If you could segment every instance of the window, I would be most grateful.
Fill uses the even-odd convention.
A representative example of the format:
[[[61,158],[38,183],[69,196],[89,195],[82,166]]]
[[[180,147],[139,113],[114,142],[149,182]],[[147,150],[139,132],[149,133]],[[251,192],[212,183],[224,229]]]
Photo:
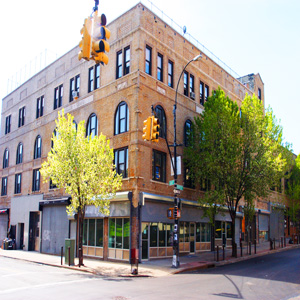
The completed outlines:
[[[130,226],[130,222],[129,218],[109,218],[109,248],[129,249],[129,242]]]
[[[114,162],[116,170],[117,173],[122,175],[123,178],[127,178],[128,176],[128,148],[126,147],[127,148],[119,149],[114,151]]]
[[[169,60],[168,63],[168,86],[173,88],[173,82],[174,78],[173,77],[174,67],[173,62]]]
[[[36,138],[34,148],[34,159],[40,158],[41,156],[42,144],[42,140],[40,136],[38,135]]]
[[[62,106],[63,89],[63,85],[61,85],[57,87],[54,90],[54,110]]]
[[[188,74],[185,70],[184,75],[184,95],[187,96],[188,96]]]
[[[123,51],[121,50],[117,52],[117,58],[116,63],[117,61],[116,72],[116,79],[120,78],[124,75],[126,75],[130,73],[130,46],[129,46],[124,49],[124,60],[123,57]]]
[[[7,194],[7,177],[3,177],[2,180],[1,195],[2,196],[8,195]]]
[[[103,227],[104,229],[103,223],[103,219],[86,219],[84,220],[83,229],[83,245],[88,246],[104,247],[103,246]]]
[[[204,83],[200,81],[200,104],[204,106]]]
[[[128,107],[126,102],[121,102],[118,106],[116,111],[115,118],[115,135],[123,133],[128,131],[129,129],[129,114]]]
[[[16,174],[15,177],[15,188],[14,193],[16,194],[20,194],[21,192],[21,184],[22,174],[20,173],[18,174]]]
[[[190,75],[190,81],[189,79],[190,87],[190,98],[194,100],[195,100],[194,85],[194,76],[192,75]]]
[[[200,190],[203,191],[209,191],[211,188],[211,184],[210,180],[206,179],[201,179],[200,184]]]
[[[158,181],[162,182],[166,182],[166,154],[162,152],[155,150],[153,150],[152,167],[152,179]]]
[[[9,133],[10,133],[11,129],[11,115],[10,115],[6,117],[5,130],[5,135]]]
[[[8,168],[9,164],[9,152],[7,148],[6,148],[4,152],[3,159],[3,169]]]
[[[91,136],[92,138],[97,135],[98,135],[98,124],[97,117],[95,113],[94,113],[92,114],[91,114],[88,120],[87,125],[86,134],[87,136]]]
[[[24,126],[25,122],[25,106],[19,109],[19,114],[18,127]]]
[[[97,64],[93,67],[89,68],[89,77],[88,92],[92,92],[94,90],[99,88],[100,86],[100,66],[101,65]]]
[[[37,99],[36,114],[36,118],[38,118],[42,116],[43,116],[44,104],[44,96],[42,96],[38,98]]]
[[[70,79],[70,89],[69,102],[72,102],[74,99],[79,97],[80,83],[80,75],[78,75],[73,78]]]
[[[211,240],[211,225],[207,223],[196,223],[196,242],[210,242]]]
[[[209,96],[209,88],[206,84],[205,86],[205,101],[207,101]]]
[[[53,149],[54,145],[55,138],[54,140],[55,137],[57,140],[58,136],[58,131],[57,133],[56,129],[54,129],[51,139],[51,149]]]
[[[166,118],[164,110],[160,105],[159,105],[155,107],[155,115],[159,120],[159,126],[160,124],[159,133],[159,137],[164,138],[166,138]]]
[[[121,77],[122,77],[123,73],[123,67],[122,50],[118,52],[117,53],[117,63],[116,78],[117,79]]]
[[[163,55],[162,55],[158,53],[157,58],[157,79],[162,82],[163,82]]]
[[[185,122],[184,129],[184,144],[187,148],[189,146],[189,142],[191,137],[192,123],[190,120],[188,120]]]
[[[125,55],[124,56],[124,75],[126,75],[130,73],[130,48],[129,46],[125,48],[124,51]]]
[[[17,148],[16,159],[16,164],[18,164],[22,163],[23,159],[23,147],[22,143],[19,143]]]
[[[38,169],[34,169],[33,172],[33,176],[32,189],[33,193],[35,191],[39,191],[40,189],[40,170]]]
[[[261,101],[262,99],[262,97],[261,90],[262,89],[258,88],[258,97]]]
[[[57,187],[57,185],[53,183],[52,179],[50,177],[49,188],[50,189],[56,189]]]
[[[146,51],[145,68],[145,72],[150,75],[152,75],[152,48],[147,45],[146,47]]]
[[[191,177],[190,172],[190,168],[186,166],[184,168],[184,186],[188,188],[195,188],[195,186],[194,182]]]

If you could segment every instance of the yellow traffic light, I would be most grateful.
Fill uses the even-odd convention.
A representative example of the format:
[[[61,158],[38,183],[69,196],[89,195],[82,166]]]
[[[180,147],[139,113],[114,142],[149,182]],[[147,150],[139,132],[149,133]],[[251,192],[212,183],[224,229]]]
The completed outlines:
[[[108,64],[108,57],[105,52],[109,52],[110,50],[110,46],[108,42],[107,41],[110,37],[110,32],[106,27],[106,17],[103,13],[100,18],[97,15],[97,10],[94,14],[94,29],[93,33],[92,50],[92,59],[94,59],[96,63]]]
[[[143,123],[144,123],[143,132],[143,136],[142,136],[144,140],[150,141],[151,135],[151,129],[152,117],[148,117]]]
[[[155,142],[158,142],[160,124],[159,126],[159,119],[154,117],[155,116],[150,117],[152,118],[151,136],[151,140]]]
[[[84,20],[84,23],[82,28],[80,32],[82,35],[82,39],[79,44],[79,46],[81,49],[79,53],[78,54],[78,58],[79,60],[83,59],[88,60],[90,59],[91,45],[91,37],[90,33],[91,27],[92,22],[90,17]]]

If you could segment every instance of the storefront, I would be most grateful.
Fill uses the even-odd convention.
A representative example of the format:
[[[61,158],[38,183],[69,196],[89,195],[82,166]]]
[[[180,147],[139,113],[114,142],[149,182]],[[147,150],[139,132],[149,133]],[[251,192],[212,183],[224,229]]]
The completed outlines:
[[[268,241],[269,239],[270,220],[270,211],[262,209],[259,209],[257,214],[258,222],[259,241],[260,242]]]
[[[166,257],[170,257],[173,255],[172,236],[174,221],[167,218],[167,213],[168,208],[173,207],[174,199],[171,197],[145,193],[140,193],[141,214],[140,257],[144,260]],[[212,227],[207,217],[204,217],[203,211],[197,202],[181,199],[181,216],[179,224],[179,250],[181,254],[198,253],[202,251],[210,251],[211,247],[211,233]],[[225,212],[216,216],[216,245],[222,245],[223,237],[227,242],[227,246],[232,246],[232,225],[229,213]],[[236,233],[235,240],[238,242],[240,230],[240,222],[236,222]],[[237,213],[238,218],[242,217],[242,213]]]

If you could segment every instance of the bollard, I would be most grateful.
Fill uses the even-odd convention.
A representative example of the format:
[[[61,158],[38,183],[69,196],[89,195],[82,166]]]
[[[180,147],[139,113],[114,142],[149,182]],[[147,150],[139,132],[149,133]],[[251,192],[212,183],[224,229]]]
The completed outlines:
[[[71,251],[70,253],[70,245],[68,248],[68,254],[69,262],[69,266],[71,266],[71,262],[70,255]]]
[[[243,256],[243,252],[242,243],[240,240],[240,246],[241,258]]]
[[[283,248],[283,237],[281,237],[281,248]]]
[[[249,255],[251,255],[251,242],[249,242]]]
[[[225,245],[223,243],[223,260],[225,260]]]
[[[257,253],[256,248],[256,238],[254,241],[254,254],[256,254]]]
[[[273,242],[274,251],[276,248],[276,241],[274,237]]]
[[[219,246],[217,246],[217,263],[219,260]]]
[[[284,247],[286,247],[286,237],[284,235]]]
[[[61,265],[63,265],[63,247],[61,247]]]

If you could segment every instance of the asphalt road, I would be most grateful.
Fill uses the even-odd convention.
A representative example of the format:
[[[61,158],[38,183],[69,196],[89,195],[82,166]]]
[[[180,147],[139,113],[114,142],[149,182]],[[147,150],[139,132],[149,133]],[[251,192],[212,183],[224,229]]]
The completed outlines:
[[[253,259],[230,265],[188,274],[181,274],[157,278],[105,278],[81,272],[31,263],[13,259],[0,257],[0,299],[12,299],[16,300],[39,299],[71,300],[100,299],[122,300],[139,299],[224,299],[261,299],[265,300],[290,299],[300,295],[300,248]]]

